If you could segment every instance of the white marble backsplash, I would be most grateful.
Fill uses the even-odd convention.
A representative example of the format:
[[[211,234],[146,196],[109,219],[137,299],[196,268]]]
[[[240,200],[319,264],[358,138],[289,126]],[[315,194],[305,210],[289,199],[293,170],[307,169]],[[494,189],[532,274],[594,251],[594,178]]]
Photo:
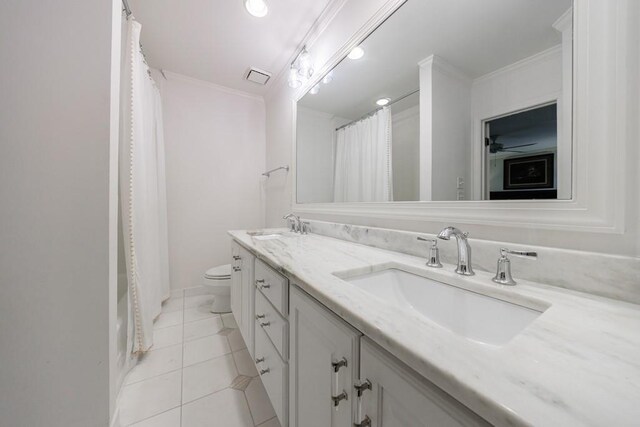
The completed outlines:
[[[510,256],[513,276],[515,280],[527,280],[629,302],[640,304],[640,258],[618,256],[598,253],[474,239],[471,235],[468,240],[472,248],[472,265],[474,269],[491,272],[495,272],[500,248],[505,247],[515,250],[527,249],[538,252],[537,260],[514,256]],[[417,236],[436,239],[436,235],[422,233],[336,223],[313,220],[306,220],[310,225],[311,232],[317,234],[352,242],[427,258],[430,242],[417,241]],[[456,243],[454,239],[449,241],[439,240],[440,256],[444,263],[457,264],[457,250]]]

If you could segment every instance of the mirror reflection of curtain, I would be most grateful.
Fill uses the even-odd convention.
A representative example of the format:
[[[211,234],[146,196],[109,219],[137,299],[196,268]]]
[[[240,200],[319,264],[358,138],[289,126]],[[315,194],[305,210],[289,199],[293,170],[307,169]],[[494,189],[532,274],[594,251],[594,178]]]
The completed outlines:
[[[334,192],[334,202],[384,202],[393,200],[392,187],[392,163],[391,152],[392,130],[391,112],[389,108],[382,108],[372,115],[336,131],[336,146]]]

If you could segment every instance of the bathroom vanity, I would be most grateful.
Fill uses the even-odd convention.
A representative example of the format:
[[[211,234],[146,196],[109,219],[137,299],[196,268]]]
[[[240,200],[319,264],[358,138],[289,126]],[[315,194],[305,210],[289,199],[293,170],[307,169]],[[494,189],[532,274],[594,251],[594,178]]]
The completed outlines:
[[[636,305],[524,281],[515,286],[504,286],[491,282],[491,273],[479,271],[472,277],[454,273],[455,266],[448,264],[438,269],[425,266],[426,259],[314,234],[302,235],[281,229],[256,232],[232,231],[233,266],[232,310],[282,426],[381,426],[574,425],[634,425],[640,417],[638,405],[640,377],[637,355],[640,344],[640,311]]]

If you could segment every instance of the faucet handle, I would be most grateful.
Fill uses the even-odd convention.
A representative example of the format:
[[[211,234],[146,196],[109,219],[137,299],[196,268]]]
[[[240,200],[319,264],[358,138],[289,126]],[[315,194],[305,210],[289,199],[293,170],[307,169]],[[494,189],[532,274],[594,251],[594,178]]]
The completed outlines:
[[[439,248],[437,247],[438,239],[429,239],[418,236],[416,240],[429,242],[432,244],[429,251],[429,256],[426,265],[433,268],[441,268],[442,266],[439,256]]]
[[[507,257],[507,254],[510,254],[518,256],[528,257],[532,258],[537,259],[537,252],[531,251],[522,251],[510,250],[506,248],[501,248],[500,251],[501,257]]]
[[[300,225],[301,231],[300,229],[301,234],[305,234],[304,235],[308,234],[308,233],[310,229],[310,223],[305,221],[301,221]]]
[[[497,268],[496,275],[492,279],[494,282],[505,285],[514,286],[517,282],[512,278],[510,261],[507,255],[509,254],[537,259],[537,252],[529,251],[520,251],[510,250],[506,248],[500,248],[500,257],[497,263]]]

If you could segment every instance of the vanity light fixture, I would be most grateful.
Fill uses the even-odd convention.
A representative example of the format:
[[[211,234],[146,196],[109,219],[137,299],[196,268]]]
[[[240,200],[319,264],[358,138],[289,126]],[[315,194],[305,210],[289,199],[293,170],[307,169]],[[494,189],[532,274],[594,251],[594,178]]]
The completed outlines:
[[[250,14],[256,17],[260,18],[266,16],[268,12],[268,8],[266,2],[263,0],[244,0],[245,7]]]
[[[296,58],[295,58],[290,67],[288,83],[291,88],[298,88],[301,86],[313,75],[314,71],[312,65],[313,61],[311,56],[305,46]]]
[[[388,104],[389,104],[390,100],[389,98],[381,98],[376,101],[376,104],[379,106],[384,106]]]
[[[350,59],[355,60],[362,58],[364,55],[364,50],[359,46],[354,47],[348,55],[349,60]]]
[[[324,76],[322,80],[323,85],[324,84],[328,84],[332,82],[334,78],[334,71],[332,70]]]
[[[319,92],[320,88],[319,84],[317,84],[308,92],[313,95],[320,93]]]

